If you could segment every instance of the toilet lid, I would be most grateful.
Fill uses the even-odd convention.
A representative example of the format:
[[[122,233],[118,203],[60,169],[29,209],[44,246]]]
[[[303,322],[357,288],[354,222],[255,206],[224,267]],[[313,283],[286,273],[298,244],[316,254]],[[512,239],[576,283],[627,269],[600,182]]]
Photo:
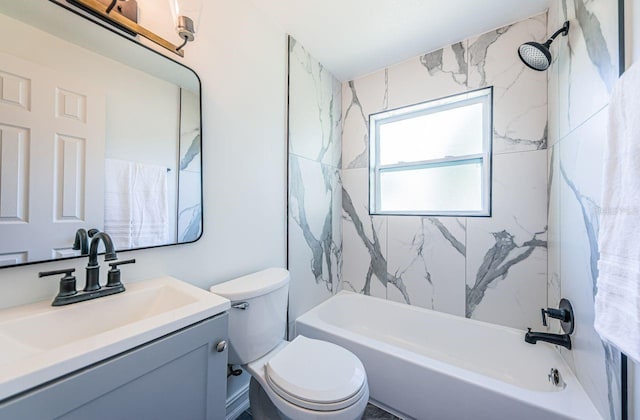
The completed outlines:
[[[273,390],[286,400],[296,405],[315,410],[334,410],[346,407],[357,401],[363,392],[366,381],[366,374],[363,366],[359,359],[351,352],[339,346],[325,341],[310,339],[303,336],[298,336],[270,360],[266,365],[266,373],[267,379]]]

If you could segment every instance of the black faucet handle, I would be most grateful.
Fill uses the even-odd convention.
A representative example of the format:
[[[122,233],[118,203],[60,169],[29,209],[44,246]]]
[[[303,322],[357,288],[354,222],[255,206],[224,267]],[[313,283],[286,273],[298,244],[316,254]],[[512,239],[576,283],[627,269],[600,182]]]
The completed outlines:
[[[542,322],[543,326],[547,326],[547,319],[546,321],[547,316],[556,319],[560,320],[562,322],[566,323],[571,321],[571,315],[570,311],[562,308],[557,309],[555,308],[541,308]]]
[[[109,265],[112,269],[116,269],[118,266],[122,265],[135,263],[137,261],[134,259],[128,259],[130,260],[116,261],[112,263],[109,263]]]
[[[72,273],[76,271],[76,269],[74,268],[67,268],[69,269],[64,269],[51,271],[39,272],[38,276],[41,278],[47,276],[51,276],[56,275],[65,274],[65,277],[69,277]]]
[[[76,285],[76,278],[71,274],[75,272],[75,268],[70,268],[66,269],[43,272],[39,272],[39,277],[65,274],[60,280],[59,287],[59,292],[52,303],[52,306],[60,306],[65,304],[65,302],[68,302],[69,298],[77,294]]]
[[[118,261],[108,264],[111,268],[108,273],[108,280],[106,286],[108,288],[120,288],[124,291],[124,287],[121,282],[121,273],[118,267],[120,265],[131,264],[136,262],[136,259],[130,259],[128,260]]]
[[[543,326],[547,326],[547,316],[552,318],[561,320],[563,322],[568,322],[568,313],[564,309],[546,308],[548,309],[542,308],[541,309],[542,322]]]

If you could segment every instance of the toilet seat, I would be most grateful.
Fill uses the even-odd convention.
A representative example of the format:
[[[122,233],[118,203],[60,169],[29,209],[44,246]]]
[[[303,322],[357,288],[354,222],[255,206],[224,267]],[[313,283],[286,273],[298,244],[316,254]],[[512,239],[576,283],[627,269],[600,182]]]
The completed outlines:
[[[308,401],[292,395],[279,387],[267,378],[268,384],[273,391],[284,400],[298,407],[304,408],[315,411],[335,411],[350,407],[358,402],[364,396],[368,389],[363,385],[358,392],[351,397],[344,400],[331,403],[320,403],[312,401]]]
[[[266,380],[271,389],[283,399],[297,406],[316,411],[335,411],[351,406],[361,399],[367,390],[366,383],[366,374],[363,366],[359,359],[352,353],[341,347],[325,341],[310,339],[303,336],[298,336],[268,361],[265,366],[265,372]]]

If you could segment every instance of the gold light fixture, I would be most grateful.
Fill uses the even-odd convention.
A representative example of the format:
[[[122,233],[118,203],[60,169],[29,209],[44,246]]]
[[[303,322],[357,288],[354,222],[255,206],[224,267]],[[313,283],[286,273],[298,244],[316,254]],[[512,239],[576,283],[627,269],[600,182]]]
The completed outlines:
[[[190,7],[172,8],[172,13],[181,19],[175,22],[181,22],[184,29],[180,32],[180,24],[177,23],[178,27],[178,33],[184,41],[183,45],[177,46],[137,23],[137,5],[136,0],[66,0],[79,7],[93,15],[107,22],[132,35],[139,35],[172,52],[182,57],[185,55],[182,49],[187,42],[194,39],[201,8],[197,10],[197,15],[188,16],[186,12],[191,12]],[[181,3],[177,0],[174,0],[176,4]]]

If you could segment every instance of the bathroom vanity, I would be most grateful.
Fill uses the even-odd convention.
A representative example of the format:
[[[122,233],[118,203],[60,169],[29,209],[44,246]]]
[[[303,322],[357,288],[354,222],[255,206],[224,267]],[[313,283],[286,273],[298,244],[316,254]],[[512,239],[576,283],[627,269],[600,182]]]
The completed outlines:
[[[223,419],[225,415],[227,349],[227,311],[230,301],[170,277],[164,277],[128,285],[127,293],[57,308],[51,307],[48,301],[0,311],[0,337],[3,357],[0,361],[0,418],[41,418],[44,412],[48,418],[79,419],[128,419],[155,418]]]

